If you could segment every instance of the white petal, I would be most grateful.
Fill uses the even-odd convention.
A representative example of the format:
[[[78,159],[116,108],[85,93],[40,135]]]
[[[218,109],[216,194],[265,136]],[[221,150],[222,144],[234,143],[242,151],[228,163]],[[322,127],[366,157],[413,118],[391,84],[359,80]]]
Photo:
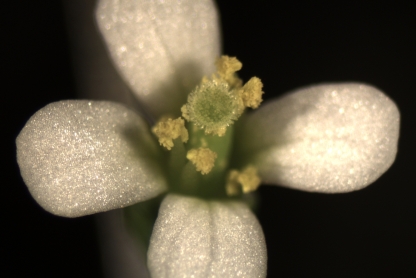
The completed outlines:
[[[159,116],[164,113],[171,113],[178,114],[180,106],[184,104],[187,95],[201,79],[205,75],[211,74],[215,70],[214,63],[220,52],[218,21],[215,4],[210,0],[185,0],[181,1],[173,0],[156,1],[140,0],[100,0],[96,10],[98,24],[117,68],[136,94],[149,108],[154,116]]]
[[[243,141],[239,148],[248,154],[250,158],[259,168],[263,181],[308,191],[326,192],[330,193],[351,191],[361,189],[374,181],[390,167],[396,156],[399,131],[399,124],[400,116],[396,105],[385,95],[375,88],[362,84],[347,83],[320,85],[302,89],[280,99],[266,104],[253,114],[249,115],[243,131],[247,139]]]
[[[162,277],[262,277],[266,277],[267,258],[265,242],[261,227],[256,218],[245,204],[238,202],[205,201],[195,198],[173,195],[168,195],[161,206],[151,239],[148,255],[148,264],[152,277]]]
[[[165,189],[165,181],[158,166],[154,160],[158,154],[154,140],[150,135],[147,127],[143,120],[133,112],[118,104],[110,102],[70,101],[63,101],[49,104],[32,116],[17,138],[17,157],[22,177],[36,201],[45,209],[50,212],[61,216],[74,217],[100,212],[122,207],[154,197]]]

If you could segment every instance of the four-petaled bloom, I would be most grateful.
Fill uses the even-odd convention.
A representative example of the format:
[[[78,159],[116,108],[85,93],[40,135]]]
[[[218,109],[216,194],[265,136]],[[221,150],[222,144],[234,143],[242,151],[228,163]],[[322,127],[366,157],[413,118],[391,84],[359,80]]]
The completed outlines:
[[[23,178],[35,200],[49,212],[62,216],[75,217],[123,207],[149,199],[170,190],[161,205],[150,243],[147,262],[153,277],[265,277],[267,258],[264,238],[260,225],[246,204],[237,197],[228,200],[222,194],[204,199],[202,194],[177,194],[186,191],[172,189],[170,172],[165,170],[176,166],[165,162],[166,152],[158,145],[147,124],[139,115],[117,103],[102,101],[73,101],[55,102],[38,111],[28,122],[17,138],[17,157]],[[394,103],[376,88],[362,84],[346,83],[317,85],[298,90],[278,100],[270,101],[254,112],[243,116],[234,129],[233,167],[240,168],[250,165],[257,170],[263,183],[281,185],[302,190],[327,193],[346,192],[361,189],[374,181],[388,169],[395,159],[399,129],[399,112]],[[188,94],[199,82],[203,76],[210,76],[215,70],[213,61],[219,56],[218,22],[214,4],[209,0],[162,1],[126,0],[102,0],[97,7],[97,20],[113,60],[120,73],[153,117],[158,118],[166,114],[177,115]]]

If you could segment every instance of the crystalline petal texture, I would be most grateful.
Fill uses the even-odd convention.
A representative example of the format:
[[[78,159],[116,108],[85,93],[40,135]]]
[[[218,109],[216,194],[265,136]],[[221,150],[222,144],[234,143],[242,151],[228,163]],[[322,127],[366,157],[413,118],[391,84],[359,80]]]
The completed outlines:
[[[97,6],[96,17],[100,29],[116,67],[141,101],[150,109],[152,114],[157,117],[164,113],[176,115],[179,108],[186,100],[186,96],[199,82],[204,75],[209,75],[215,71],[214,60],[219,57],[220,47],[218,21],[215,4],[210,0],[187,0],[179,1],[175,0],[155,1],[135,0],[100,0]]]
[[[157,147],[151,137],[147,127],[143,120],[133,112],[121,105],[112,102],[70,101],[63,101],[49,104],[32,116],[17,138],[17,157],[22,176],[32,195],[42,207],[53,214],[69,217],[75,217],[127,206],[154,197],[166,189],[166,183],[157,164],[153,160],[158,156]]]
[[[339,192],[346,192],[361,189],[374,181],[390,167],[396,156],[399,131],[400,116],[396,105],[385,95],[374,87],[361,84],[348,83],[344,84],[331,84],[314,86],[296,91],[282,98],[266,104],[257,111],[247,117],[242,133],[248,135],[243,137],[238,148],[240,152],[245,154],[249,161],[253,161],[259,169],[262,180],[266,183],[282,185],[302,190],[332,193]]]
[[[153,277],[163,278],[186,277],[266,277],[267,253],[262,229],[255,217],[246,205],[240,202],[226,202],[204,201],[199,199],[174,195],[168,195],[162,203],[152,236],[148,256],[149,269]]]

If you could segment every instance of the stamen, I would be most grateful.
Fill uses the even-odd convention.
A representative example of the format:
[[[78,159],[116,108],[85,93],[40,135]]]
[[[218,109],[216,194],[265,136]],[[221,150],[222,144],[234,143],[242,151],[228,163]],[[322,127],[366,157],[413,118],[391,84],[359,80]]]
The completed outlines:
[[[242,172],[235,170],[230,170],[227,179],[226,187],[226,191],[229,196],[234,196],[239,194],[239,188],[241,185],[242,193],[248,193],[256,190],[261,182],[261,181],[257,173],[257,169],[253,166],[250,165],[244,168]]]
[[[180,117],[174,120],[170,118],[162,118],[152,129],[152,131],[158,138],[159,143],[167,149],[170,150],[174,145],[173,140],[179,137],[181,137],[182,142],[186,143],[188,140],[188,132],[185,126],[185,121]]]
[[[228,196],[235,196],[239,194],[240,192],[240,186],[238,181],[239,171],[235,170],[230,170],[230,171],[227,178],[226,187],[226,192]]]
[[[210,148],[200,148],[196,149],[193,149],[189,150],[186,157],[196,166],[196,170],[200,172],[204,175],[209,173],[212,169],[214,166],[216,158],[217,158],[217,154],[209,149]]]
[[[242,81],[234,74],[242,68],[242,64],[236,57],[222,56],[216,61],[217,72],[221,79],[222,79],[228,83],[231,87],[241,87]]]
[[[238,92],[243,101],[245,107],[249,107],[254,109],[258,108],[260,104],[262,101],[262,94],[264,93],[262,90],[263,85],[260,79],[256,77],[252,77]]]

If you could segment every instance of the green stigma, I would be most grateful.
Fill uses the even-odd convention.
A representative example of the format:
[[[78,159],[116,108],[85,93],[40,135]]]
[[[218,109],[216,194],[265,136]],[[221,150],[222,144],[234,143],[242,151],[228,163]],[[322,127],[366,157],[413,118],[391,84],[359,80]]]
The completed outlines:
[[[226,82],[222,80],[207,80],[198,86],[189,94],[187,103],[182,108],[182,113],[184,118],[205,130],[205,134],[215,134],[220,136],[224,135],[226,128],[239,118],[244,109],[244,105],[236,90],[230,89],[230,85]]]

